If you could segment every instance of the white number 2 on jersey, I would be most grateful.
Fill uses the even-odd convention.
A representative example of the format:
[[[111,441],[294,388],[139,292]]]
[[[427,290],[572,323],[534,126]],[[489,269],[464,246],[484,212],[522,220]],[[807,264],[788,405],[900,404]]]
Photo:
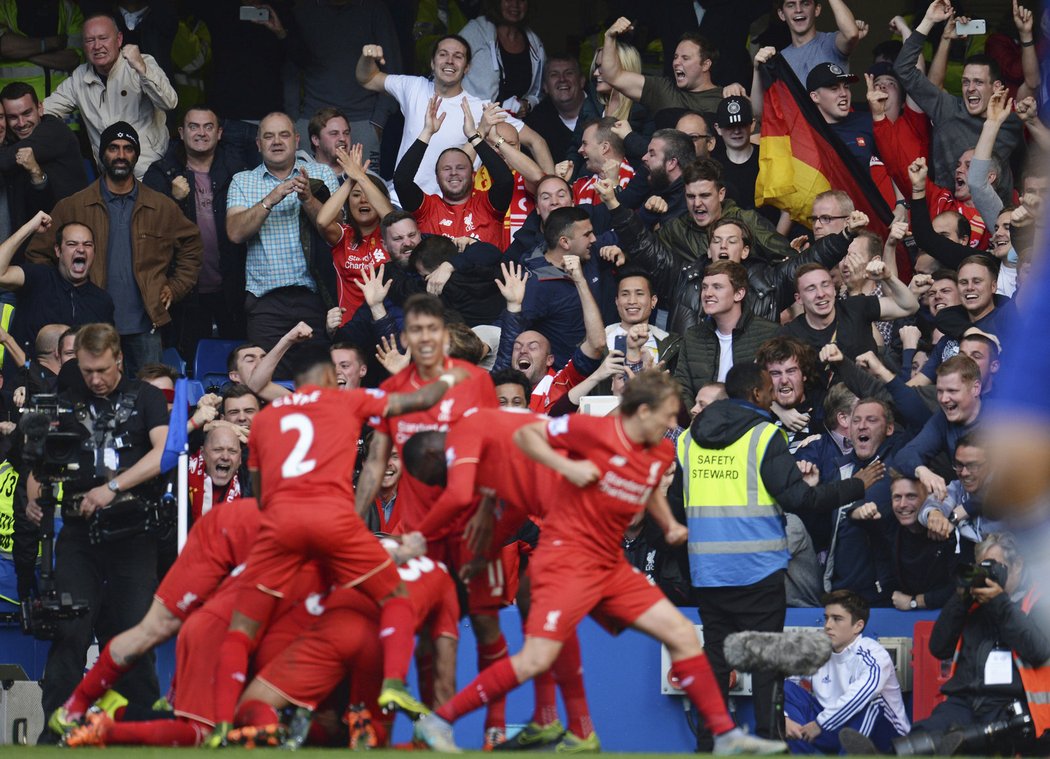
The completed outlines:
[[[314,427],[309,417],[300,413],[296,413],[281,418],[280,429],[282,433],[293,431],[298,433],[299,437],[294,447],[282,465],[282,478],[289,479],[304,475],[314,470],[317,463],[315,459],[306,459],[314,438]]]

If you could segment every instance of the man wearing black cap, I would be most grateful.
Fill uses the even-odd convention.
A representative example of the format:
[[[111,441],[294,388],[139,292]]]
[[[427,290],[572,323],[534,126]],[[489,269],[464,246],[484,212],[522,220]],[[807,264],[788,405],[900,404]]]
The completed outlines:
[[[851,111],[851,92],[848,85],[859,79],[854,75],[849,74],[836,64],[824,62],[812,68],[806,80],[806,88],[824,120],[866,171],[873,153],[874,139],[872,122],[870,114]]]
[[[94,231],[96,256],[90,268],[90,280],[108,291],[115,303],[115,324],[120,334],[126,374],[133,377],[143,364],[160,362],[162,350],[158,328],[170,322],[169,307],[185,296],[196,284],[202,260],[202,245],[198,227],[187,219],[172,200],[140,183],[133,174],[139,155],[139,136],[127,122],[115,122],[102,132],[98,150],[102,172],[100,179],[83,190],[60,201],[52,211],[52,226],[32,239],[27,255],[28,260],[40,263],[54,263],[54,231],[69,222],[79,222]]]
[[[754,125],[754,115],[750,100],[743,96],[725,97],[719,104],[715,116],[715,128],[721,140],[711,156],[722,164],[730,197],[743,209],[755,208],[754,196],[758,171],[759,147],[751,142]]]

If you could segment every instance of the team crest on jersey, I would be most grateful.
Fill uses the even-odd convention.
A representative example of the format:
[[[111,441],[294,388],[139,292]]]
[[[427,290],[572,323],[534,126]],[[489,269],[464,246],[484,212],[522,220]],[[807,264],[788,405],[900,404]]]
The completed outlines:
[[[177,608],[182,611],[187,611],[194,602],[198,599],[197,595],[191,592],[187,592],[180,601],[175,604]]]
[[[471,213],[464,216],[463,221],[464,225],[467,230],[474,230],[473,214]]]
[[[556,632],[561,613],[563,613],[559,610],[554,610],[547,613],[545,622],[543,628],[544,631],[551,632]]]
[[[455,399],[445,399],[440,402],[439,406],[438,421],[441,422],[450,422],[452,411],[455,401]]]
[[[310,594],[305,600],[304,604],[306,611],[313,616],[321,616],[326,610],[322,603],[323,595],[319,593]]]

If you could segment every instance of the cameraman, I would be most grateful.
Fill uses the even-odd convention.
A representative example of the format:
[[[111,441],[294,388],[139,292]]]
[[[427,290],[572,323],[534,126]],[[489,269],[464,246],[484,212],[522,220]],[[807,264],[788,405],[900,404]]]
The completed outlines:
[[[144,512],[142,502],[156,501],[161,456],[167,435],[168,416],[164,394],[149,384],[123,376],[120,336],[111,324],[90,324],[80,328],[74,345],[78,367],[66,366],[60,375],[61,399],[82,410],[81,423],[70,422],[86,441],[81,447],[80,478],[64,484],[65,524],[57,539],[55,570],[57,590],[87,601],[89,609],[85,616],[60,621],[46,662],[42,699],[45,714],[50,714],[66,700],[82,677],[86,653],[94,635],[103,646],[111,636],[136,624],[147,612],[156,586],[157,546],[155,537],[139,528],[129,535],[92,544],[88,527],[112,507],[109,517],[126,511],[133,517]],[[120,690],[131,702],[148,708],[159,696],[153,657],[145,657],[120,682]],[[36,501],[41,491],[37,480],[29,477],[27,514],[39,521],[41,510]],[[46,729],[42,740],[55,735]]]
[[[977,546],[973,584],[962,586],[944,606],[931,634],[930,652],[940,660],[955,658],[952,677],[941,689],[947,700],[936,706],[929,718],[917,723],[909,737],[896,743],[898,753],[919,753],[923,747],[945,756],[961,749],[968,753],[1047,754],[1047,740],[1035,741],[1047,728],[1046,684],[1050,679],[1047,666],[1038,666],[1050,660],[1050,635],[1037,623],[1050,599],[1040,598],[1040,589],[1032,585],[1012,534],[991,533]],[[982,740],[979,730],[999,720],[1009,721],[1015,714],[1009,710],[1014,701],[1023,704],[1022,715],[1033,715],[1034,737],[1026,737],[1017,725]],[[1027,670],[1023,683],[1018,668],[1018,661],[1035,666]],[[1042,679],[1041,695],[1036,695],[1035,681]]]

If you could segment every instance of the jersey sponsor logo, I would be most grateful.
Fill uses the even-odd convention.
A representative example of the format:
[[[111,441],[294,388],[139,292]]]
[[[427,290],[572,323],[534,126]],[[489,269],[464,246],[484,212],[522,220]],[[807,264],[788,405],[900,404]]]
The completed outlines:
[[[440,220],[439,223],[440,226],[446,226],[450,227],[454,224],[453,220],[445,218]]]
[[[622,467],[627,464],[627,460],[625,457],[618,455],[613,455],[609,460],[609,465],[617,467]]]
[[[543,626],[543,630],[549,632],[556,632],[561,614],[561,610],[554,610],[547,613],[545,622]]]
[[[230,576],[233,577],[239,576],[246,568],[246,563],[242,563],[234,568],[230,573]]]
[[[552,436],[552,437],[567,433],[569,424],[569,417],[567,415],[551,419],[548,425],[548,435]]]
[[[369,395],[376,398],[382,398],[386,396],[385,391],[377,388],[366,388],[365,392]]]
[[[182,611],[187,611],[193,603],[197,600],[198,596],[190,591],[184,594],[181,600],[176,603],[176,608]]]

